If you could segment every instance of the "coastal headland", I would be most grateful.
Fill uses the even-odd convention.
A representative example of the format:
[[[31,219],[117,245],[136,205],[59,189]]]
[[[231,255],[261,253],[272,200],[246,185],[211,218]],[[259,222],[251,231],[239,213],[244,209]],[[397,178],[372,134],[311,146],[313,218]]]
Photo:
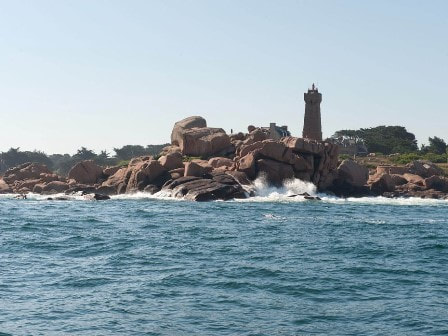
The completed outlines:
[[[350,159],[339,160],[339,146],[331,142],[291,136],[277,129],[249,126],[247,133],[228,134],[221,128],[208,127],[206,120],[198,116],[192,116],[175,123],[171,136],[171,145],[164,148],[159,156],[142,156],[133,158],[128,164],[109,167],[102,167],[90,160],[81,161],[73,166],[66,177],[56,174],[44,165],[30,162],[8,169],[0,180],[0,193],[15,193],[19,195],[34,193],[46,195],[81,193],[91,195],[91,199],[105,199],[113,195],[139,192],[156,193],[160,192],[165,196],[197,201],[226,200],[254,196],[253,181],[262,175],[270,185],[279,186],[290,179],[298,179],[314,184],[319,192],[324,192],[343,197],[381,196],[390,197],[415,197],[439,199],[448,199],[448,180],[443,170],[433,163],[425,161],[414,161],[404,166],[380,165],[372,170]]]

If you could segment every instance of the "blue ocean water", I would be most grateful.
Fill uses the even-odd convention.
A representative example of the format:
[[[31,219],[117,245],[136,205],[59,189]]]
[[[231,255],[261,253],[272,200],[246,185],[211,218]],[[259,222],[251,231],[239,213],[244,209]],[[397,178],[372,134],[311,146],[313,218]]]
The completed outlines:
[[[321,201],[298,201],[270,191],[266,196],[247,201],[196,203],[138,196],[101,202],[76,200],[66,201],[48,201],[41,199],[15,200],[8,196],[0,197],[0,335],[369,335],[448,335],[448,201],[366,199],[354,200],[325,199]]]

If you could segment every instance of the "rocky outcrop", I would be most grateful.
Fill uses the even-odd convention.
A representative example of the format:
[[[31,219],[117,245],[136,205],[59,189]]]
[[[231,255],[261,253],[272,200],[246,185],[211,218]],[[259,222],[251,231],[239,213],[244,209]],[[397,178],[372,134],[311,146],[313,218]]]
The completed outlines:
[[[168,170],[161,165],[157,160],[150,159],[146,160],[142,160],[136,163],[128,169],[127,176],[128,174],[129,178],[127,182],[126,191],[127,193],[141,191],[149,185],[153,185],[157,187],[161,187],[170,177]]]
[[[114,174],[105,180],[98,189],[99,191],[103,191],[108,194],[115,194],[130,193],[140,191],[144,191],[145,189],[153,191],[160,188],[171,176],[167,168],[162,165],[158,160],[154,160],[150,155],[131,159],[127,167],[121,168]],[[154,186],[150,188],[147,186]]]
[[[196,128],[183,131],[179,143],[180,148],[183,155],[199,157],[210,157],[210,156],[233,151],[231,146],[230,139],[223,129],[219,128]]]
[[[109,177],[115,174],[118,170],[122,168],[122,166],[113,166],[111,167],[107,167],[103,169],[103,173],[104,177]]]
[[[420,176],[426,178],[436,175],[437,176],[443,175],[443,170],[435,164],[431,162],[427,161],[420,160],[416,160],[408,164],[406,167],[409,173]]]
[[[6,171],[3,178],[4,182],[8,185],[10,191],[17,193],[25,193],[32,192],[37,184],[42,184],[43,186],[54,181],[64,180],[64,179],[51,172],[45,165],[34,163],[26,163],[10,169]],[[5,190],[7,190],[4,185]]]
[[[408,182],[402,175],[396,174],[390,174],[391,177],[393,181],[395,186],[399,186],[408,183]]]
[[[183,168],[182,154],[179,152],[174,152],[166,155],[162,156],[158,159],[159,163],[166,169],[169,170],[173,170],[179,168]]]
[[[310,181],[317,185],[320,189],[324,189],[331,185],[336,175],[338,148],[333,144],[291,137],[286,137],[279,141],[270,139],[254,142],[248,142],[241,143],[237,149],[236,166],[236,170],[243,172],[250,178],[254,179],[261,173],[266,176],[267,181],[275,185],[281,185],[285,179],[298,178],[306,181]],[[251,132],[256,132],[257,128]]]
[[[381,195],[386,192],[391,192],[395,191],[395,184],[394,180],[390,174],[379,174],[371,177],[369,181],[370,189],[373,193]]]
[[[434,190],[447,193],[448,191],[448,178],[436,175],[434,175],[424,180],[424,186],[428,189],[434,189]]]
[[[99,182],[103,177],[103,168],[98,165],[92,160],[86,160],[78,163],[69,171],[68,178],[72,179],[78,183],[83,184],[95,184]]]
[[[180,153],[182,155],[180,147],[176,145],[170,145],[163,148],[160,154],[161,156],[165,156],[169,154],[178,153]]]
[[[183,155],[190,156],[207,158],[221,154],[226,154],[234,152],[234,147],[232,146],[230,138],[223,129],[207,127],[206,121],[201,117],[190,117],[177,122],[176,122],[173,128],[171,138],[172,146],[163,150],[163,155],[174,152],[178,148]]]
[[[7,170],[3,176],[3,180],[10,185],[14,184],[14,182],[19,181],[31,180],[36,179],[40,179],[41,174],[53,174],[45,165],[34,163],[25,163],[18,166]]]
[[[367,184],[369,176],[369,172],[368,168],[364,166],[359,164],[352,160],[344,160],[338,168],[338,179],[352,186],[357,187],[361,187]]]
[[[176,146],[180,146],[180,144],[183,140],[183,132],[186,130],[194,128],[206,128],[207,124],[205,119],[199,116],[191,116],[175,123],[171,135],[171,141],[172,145]]]
[[[338,167],[336,172],[332,172],[331,174],[334,174],[334,181],[329,185],[328,189],[333,192],[338,196],[346,197],[351,196],[359,197],[360,196],[366,196],[371,194],[371,189],[367,186],[367,182],[369,177],[369,170],[364,166],[359,164],[352,160],[344,160]]]
[[[443,172],[438,166],[430,162],[424,161],[414,161],[404,167],[392,166],[378,166],[375,173],[369,179],[368,184],[371,192],[375,195],[379,195],[387,197],[409,197],[432,198],[447,198],[448,188],[448,178],[441,176]]]
[[[210,166],[216,169],[217,168],[226,168],[230,169],[233,165],[235,163],[231,159],[223,157],[214,157],[209,160],[208,163]]]
[[[426,161],[414,161],[405,167],[387,166],[379,166],[369,175],[368,169],[352,160],[338,161],[338,146],[326,141],[319,141],[288,136],[278,139],[273,139],[269,129],[249,126],[248,133],[237,133],[230,136],[221,128],[210,128],[202,117],[190,117],[176,123],[171,134],[172,145],[164,148],[158,160],[150,156],[134,157],[128,165],[103,168],[92,161],[83,161],[78,163],[70,170],[68,179],[54,174],[43,165],[28,163],[8,170],[0,181],[0,193],[11,192],[21,193],[32,192],[45,194],[82,192],[103,195],[139,192],[156,193],[162,189],[166,195],[200,201],[246,197],[255,191],[253,180],[262,175],[271,185],[280,186],[287,180],[295,178],[314,183],[319,191],[331,191],[340,196],[354,196],[381,195],[389,197],[413,196],[439,198],[448,193],[448,180],[438,166]]]
[[[242,187],[234,177],[225,173],[218,174],[213,174],[204,178],[193,176],[187,176],[167,182],[162,189],[165,193],[169,193],[173,197],[197,201],[226,200],[237,198],[245,198],[246,194]]]
[[[211,172],[213,169],[210,165],[209,167],[207,162],[206,161],[207,164],[201,164],[201,162],[195,161],[191,161],[193,162],[188,162],[185,164],[184,175],[185,177],[190,176],[198,177],[202,177],[207,174]]]
[[[285,137],[282,141],[287,147],[292,149],[296,152],[306,154],[321,155],[325,148],[325,144],[326,143],[309,139],[290,137]]]
[[[116,191],[114,192],[116,193],[124,193],[126,189],[127,183],[127,179],[126,179],[128,168],[129,167],[125,167],[121,168],[112,175],[105,181],[101,184],[101,187],[105,188],[109,188]]]
[[[11,193],[12,191],[12,190],[8,184],[2,179],[0,179],[0,194],[2,194]]]
[[[402,175],[405,180],[409,183],[421,186],[424,186],[424,178],[420,176],[415,174],[406,173]]]
[[[294,178],[294,173],[293,166],[289,164],[280,162],[274,160],[266,159],[261,159],[257,160],[258,172],[267,178],[265,179],[271,184],[277,186],[281,186],[285,180]]]
[[[54,181],[46,184],[42,185],[42,189],[41,189],[40,193],[48,193],[46,194],[60,193],[64,192],[70,188],[69,184],[65,182],[61,181]],[[36,190],[33,191],[36,192]]]

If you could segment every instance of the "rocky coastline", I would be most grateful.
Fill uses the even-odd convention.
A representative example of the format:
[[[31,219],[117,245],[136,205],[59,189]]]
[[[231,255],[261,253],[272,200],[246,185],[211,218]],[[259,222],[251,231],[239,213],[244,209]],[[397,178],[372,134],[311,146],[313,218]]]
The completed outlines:
[[[314,184],[318,191],[329,193],[342,197],[382,196],[387,197],[416,197],[438,199],[448,199],[448,179],[440,168],[430,162],[415,161],[403,167],[387,166],[378,166],[374,171],[351,160],[339,161],[338,146],[329,142],[292,137],[273,138],[266,129],[249,126],[247,133],[227,134],[223,129],[208,127],[204,118],[195,116],[181,120],[174,125],[171,136],[171,145],[164,148],[159,157],[146,156],[133,158],[126,166],[102,167],[91,161],[82,161],[73,166],[67,176],[60,176],[49,170],[45,165],[34,163],[26,163],[8,170],[0,179],[0,193],[15,193],[22,196],[31,193],[47,195],[49,199],[53,199],[52,195],[63,193],[67,195],[81,193],[92,199],[102,200],[114,195],[141,192],[153,193],[161,192],[165,196],[197,201],[226,200],[253,196],[253,181],[262,174],[268,183],[275,186],[280,186],[287,180],[296,178]]]

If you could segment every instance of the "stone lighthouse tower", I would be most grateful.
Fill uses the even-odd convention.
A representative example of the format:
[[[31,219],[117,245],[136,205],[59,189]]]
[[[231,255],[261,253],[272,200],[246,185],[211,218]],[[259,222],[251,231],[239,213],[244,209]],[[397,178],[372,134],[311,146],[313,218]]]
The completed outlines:
[[[305,107],[305,111],[303,131],[303,138],[307,138],[322,141],[321,115],[320,108],[320,104],[322,100],[322,94],[318,92],[318,91],[313,82],[312,88],[308,89],[308,93],[304,93]]]

